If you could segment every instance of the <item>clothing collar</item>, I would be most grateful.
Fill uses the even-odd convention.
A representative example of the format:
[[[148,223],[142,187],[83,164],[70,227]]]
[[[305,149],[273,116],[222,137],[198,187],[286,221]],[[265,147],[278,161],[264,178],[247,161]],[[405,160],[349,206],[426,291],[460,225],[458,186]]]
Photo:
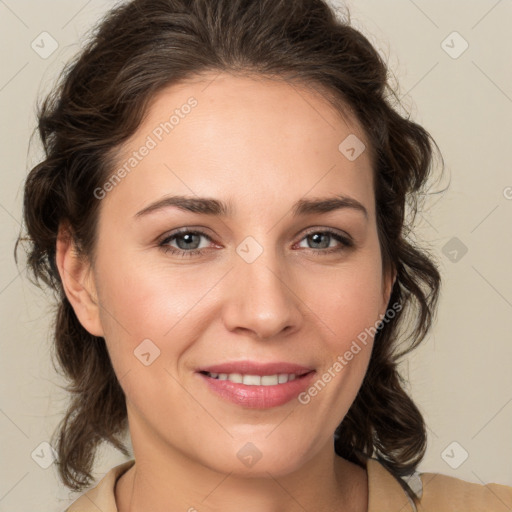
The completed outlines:
[[[365,461],[368,478],[368,512],[414,512],[415,509],[405,491],[396,478],[376,459],[369,458]],[[119,512],[116,505],[114,491],[116,481],[136,463],[133,459],[112,468],[100,481],[96,486],[84,494],[69,507],[66,512],[103,512]]]

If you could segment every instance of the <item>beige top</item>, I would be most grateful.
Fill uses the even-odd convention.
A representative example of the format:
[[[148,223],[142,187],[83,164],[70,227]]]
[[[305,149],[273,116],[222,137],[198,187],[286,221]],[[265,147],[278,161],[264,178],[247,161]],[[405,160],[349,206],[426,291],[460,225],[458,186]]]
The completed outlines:
[[[460,479],[437,473],[416,473],[408,483],[421,500],[416,512],[512,512],[512,487],[494,483],[485,485],[467,482]],[[372,458],[367,459],[366,468],[368,476],[368,512],[415,512],[415,508],[397,479],[378,461]],[[96,486],[77,499],[65,512],[118,512],[115,500],[114,490],[117,479],[134,464],[136,460],[130,460],[111,469]]]

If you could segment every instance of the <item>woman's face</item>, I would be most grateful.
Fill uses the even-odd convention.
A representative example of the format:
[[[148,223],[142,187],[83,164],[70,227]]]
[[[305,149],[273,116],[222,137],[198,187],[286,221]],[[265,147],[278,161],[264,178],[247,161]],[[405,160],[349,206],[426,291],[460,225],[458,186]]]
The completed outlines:
[[[383,276],[377,232],[371,164],[366,137],[357,123],[348,124],[316,92],[281,82],[220,74],[168,88],[156,96],[141,126],[116,157],[116,177],[96,192],[101,201],[96,254],[91,283],[98,300],[97,333],[105,338],[116,374],[126,395],[134,454],[157,459],[178,455],[223,472],[287,474],[327,449],[332,451],[333,433],[353,402],[366,371],[373,342],[368,333],[385,314],[392,280]],[[223,381],[199,372],[208,367],[212,373],[236,374]],[[172,205],[175,196],[185,196],[196,203]],[[296,374],[295,379],[285,384],[286,377],[274,379],[268,374]],[[331,201],[317,207],[307,206],[309,201]],[[243,366],[241,361],[277,367]],[[244,375],[268,376],[258,386],[259,378]],[[212,368],[231,363],[230,368]]]

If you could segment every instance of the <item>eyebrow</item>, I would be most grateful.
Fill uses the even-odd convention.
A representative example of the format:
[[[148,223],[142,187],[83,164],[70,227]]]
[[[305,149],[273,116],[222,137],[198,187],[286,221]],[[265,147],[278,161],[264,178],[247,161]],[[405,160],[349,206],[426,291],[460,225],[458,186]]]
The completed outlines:
[[[226,203],[216,199],[184,196],[167,196],[149,205],[138,212],[134,217],[139,218],[153,212],[172,207],[185,211],[213,216],[232,217],[234,212],[234,208],[231,202]],[[363,213],[366,219],[368,219],[368,211],[360,202],[348,196],[339,195],[334,197],[324,198],[302,199],[298,200],[292,207],[292,213],[293,217],[304,216],[310,214],[320,214],[343,209],[351,209]]]

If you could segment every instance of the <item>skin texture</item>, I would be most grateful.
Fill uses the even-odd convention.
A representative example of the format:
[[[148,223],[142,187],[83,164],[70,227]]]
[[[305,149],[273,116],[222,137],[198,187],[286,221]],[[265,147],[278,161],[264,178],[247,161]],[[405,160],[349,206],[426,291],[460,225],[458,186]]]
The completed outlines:
[[[368,149],[352,162],[337,147],[351,133],[367,144],[363,131],[347,111],[340,117],[318,92],[281,81],[225,74],[205,76],[166,89],[156,95],[141,126],[116,157],[118,167],[144,144],[155,128],[192,96],[199,103],[102,199],[94,264],[77,258],[63,225],[57,246],[57,261],[67,294],[83,326],[91,333],[105,338],[114,369],[126,396],[130,431],[136,465],[117,482],[116,498],[120,512],[195,510],[203,512],[329,510],[362,512],[368,509],[366,471],[334,454],[332,434],[351,405],[362,382],[371,352],[372,340],[305,406],[296,400],[268,409],[252,409],[229,403],[211,392],[195,371],[200,366],[243,359],[262,362],[287,361],[314,368],[320,377],[347,350],[358,335],[385,315],[394,276],[384,276],[377,233],[371,162]],[[176,194],[214,198],[232,202],[235,212],[232,218],[185,212],[172,207],[135,218],[136,213],[158,199]],[[301,198],[332,198],[341,193],[363,203],[369,216],[350,208],[292,218],[291,206]],[[192,248],[204,249],[201,254],[185,258],[165,251],[158,243],[180,227],[205,231]],[[133,353],[144,339],[151,339],[161,354],[147,367]],[[250,235],[264,251],[250,264],[235,250]],[[261,459],[251,467],[242,464],[236,453],[249,441],[261,452]],[[328,228],[353,238],[355,247],[345,247],[333,237],[312,241],[311,236]],[[166,243],[176,249],[187,250],[183,237]],[[324,254],[337,246],[340,251]]]

